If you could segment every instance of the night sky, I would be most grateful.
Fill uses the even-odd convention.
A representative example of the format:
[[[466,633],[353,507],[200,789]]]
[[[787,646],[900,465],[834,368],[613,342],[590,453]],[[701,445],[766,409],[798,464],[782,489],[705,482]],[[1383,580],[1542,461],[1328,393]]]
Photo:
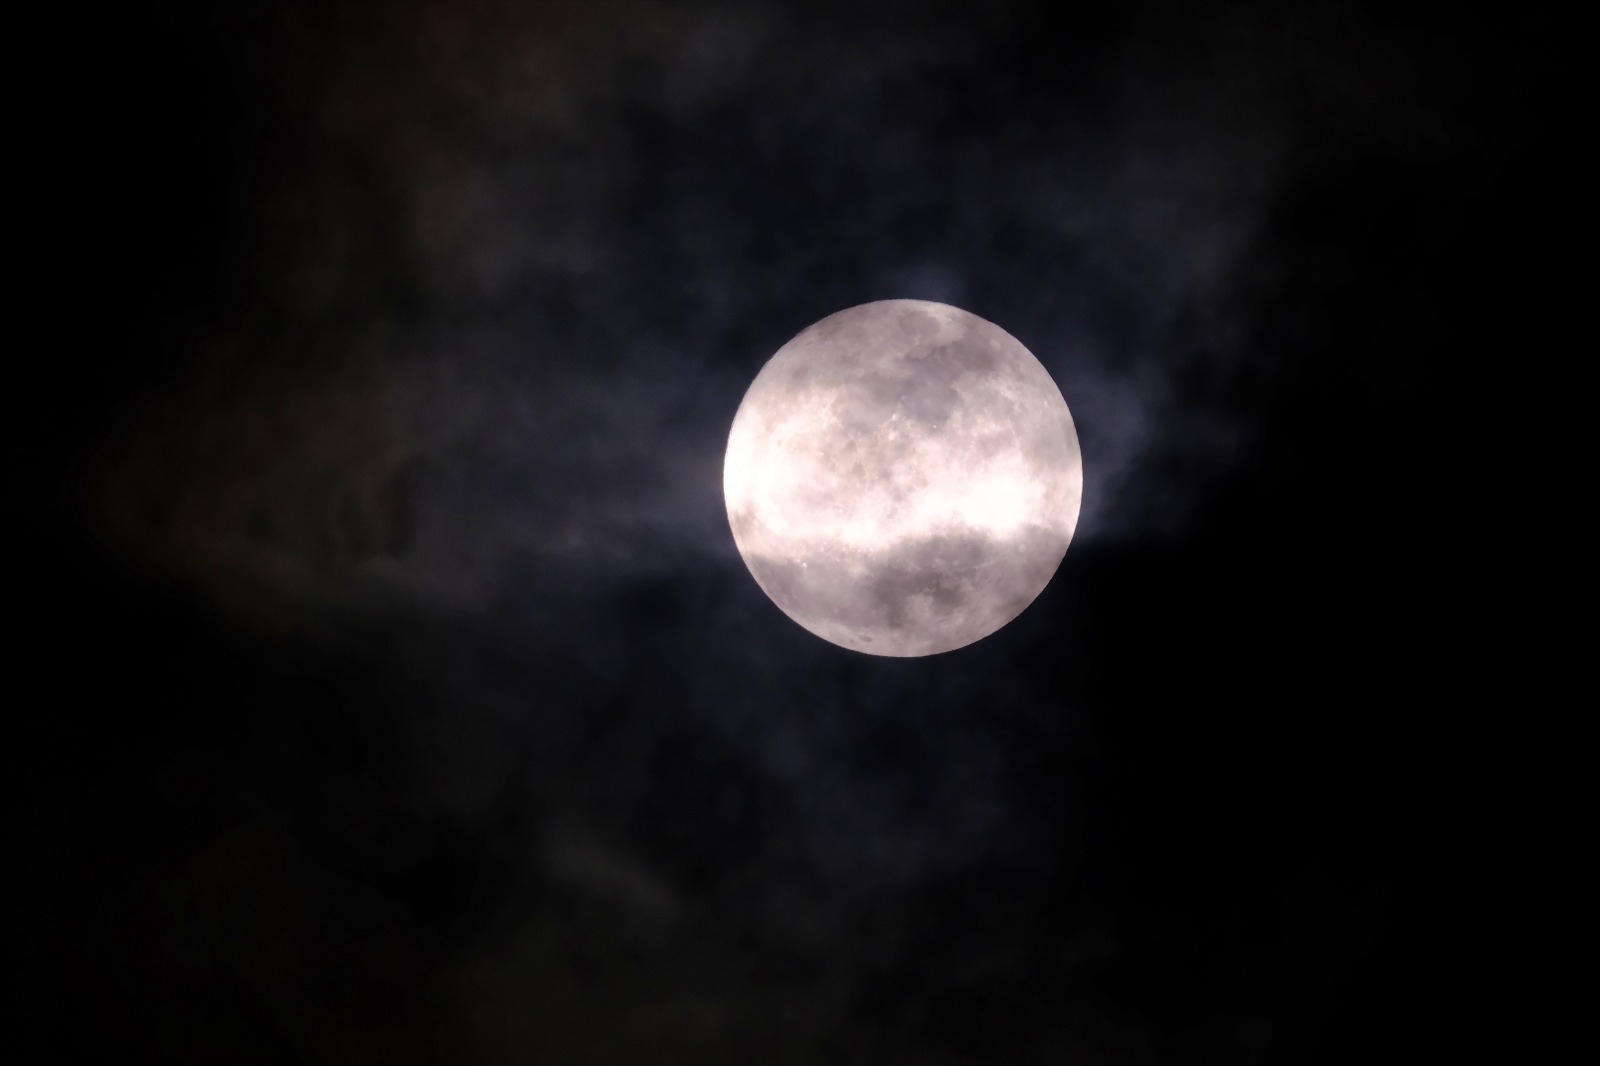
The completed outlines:
[[[1427,1062],[1521,1044],[1514,940],[1496,906],[1508,807],[1489,796],[1528,775],[1468,638],[1490,581],[1472,570],[1501,532],[1500,416],[1456,387],[1535,348],[1548,203],[1548,25],[1528,5],[1494,15],[1383,4],[432,3],[154,5],[63,29],[45,170],[72,225],[34,267],[70,294],[29,358],[40,383],[11,399],[45,506],[11,510],[24,572],[22,671],[9,729],[11,949],[29,979],[6,1010],[48,1036],[46,1063],[811,1066]],[[737,555],[722,504],[722,449],[744,389],[779,346],[828,313],[890,297],[943,300],[998,323],[1040,358],[1073,410],[1086,464],[1082,521],[1054,581],[1020,618],[976,645],[923,660],[864,657],[813,638],[766,600]]]

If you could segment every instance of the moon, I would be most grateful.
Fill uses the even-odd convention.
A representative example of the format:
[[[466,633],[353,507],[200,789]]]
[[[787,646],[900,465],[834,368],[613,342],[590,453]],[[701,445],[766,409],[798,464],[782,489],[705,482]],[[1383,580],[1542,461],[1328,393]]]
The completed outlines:
[[[1077,526],[1082,490],[1082,459],[1075,426],[1063,396],[1044,366],[1017,339],[983,318],[952,306],[919,300],[886,300],[855,306],[820,320],[783,346],[755,377],[734,417],[724,463],[724,498],[735,544],[757,584],[788,617],[818,637],[850,650],[881,656],[916,657],[951,651],[987,637],[1019,615],[1039,595],[1059,567]]]

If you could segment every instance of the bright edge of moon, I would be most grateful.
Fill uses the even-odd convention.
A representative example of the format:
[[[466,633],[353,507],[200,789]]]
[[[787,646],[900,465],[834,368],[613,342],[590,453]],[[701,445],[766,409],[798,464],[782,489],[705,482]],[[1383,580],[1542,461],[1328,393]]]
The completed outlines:
[[[817,322],[782,347],[756,376],[733,419],[724,465],[724,499],[736,546],[759,587],[797,624],[835,645],[878,656],[915,657],[955,650],[991,634],[1022,613],[1055,574],[1075,531],[1082,497],[1082,460],[1076,430],[1062,394],[1042,364],[1016,338],[976,315],[948,305],[918,300],[886,300],[846,309]]]

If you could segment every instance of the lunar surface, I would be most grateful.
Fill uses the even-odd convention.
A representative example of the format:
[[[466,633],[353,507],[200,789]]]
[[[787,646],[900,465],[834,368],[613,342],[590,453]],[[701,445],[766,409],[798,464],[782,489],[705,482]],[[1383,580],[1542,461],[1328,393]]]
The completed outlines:
[[[735,414],[724,466],[725,503],[736,545],[757,583],[783,612],[811,633],[843,647],[874,655],[915,657],[958,649],[993,633],[1022,612],[1047,585],[1064,556],[1078,521],[1082,481],[1081,453],[1070,411],[1049,373],[1017,339],[980,317],[950,306],[925,301],[889,300],[853,307],[820,320],[782,347],[758,374]]]

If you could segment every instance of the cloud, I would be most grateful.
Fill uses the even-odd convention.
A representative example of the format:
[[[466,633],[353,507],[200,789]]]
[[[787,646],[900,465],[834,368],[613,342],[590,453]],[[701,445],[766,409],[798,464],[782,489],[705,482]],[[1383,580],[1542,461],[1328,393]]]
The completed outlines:
[[[894,296],[957,298],[1021,338],[1051,370],[1073,407],[1085,446],[1087,489],[1079,543],[1173,528],[1203,484],[1163,484],[1146,458],[1164,449],[1204,455],[1191,471],[1217,470],[1247,431],[1229,411],[1201,409],[1180,383],[1187,374],[1226,376],[1242,354],[1237,280],[1271,195],[1282,139],[1253,96],[1282,77],[1262,52],[1223,44],[1184,61],[1126,51],[1099,73],[1106,103],[1097,113],[1063,100],[995,105],[987,125],[949,128],[962,79],[1012,39],[983,23],[912,34],[867,22],[845,36],[829,21],[771,7],[629,8],[629,19],[601,18],[584,5],[398,6],[287,36],[321,64],[321,80],[297,86],[307,170],[285,176],[263,203],[260,304],[208,340],[185,387],[133,422],[106,462],[106,513],[124,541],[179,568],[331,589],[374,580],[461,602],[481,602],[508,558],[524,552],[651,572],[695,551],[731,558],[717,494],[723,436],[744,387],[767,356],[810,321],[849,303]]]

